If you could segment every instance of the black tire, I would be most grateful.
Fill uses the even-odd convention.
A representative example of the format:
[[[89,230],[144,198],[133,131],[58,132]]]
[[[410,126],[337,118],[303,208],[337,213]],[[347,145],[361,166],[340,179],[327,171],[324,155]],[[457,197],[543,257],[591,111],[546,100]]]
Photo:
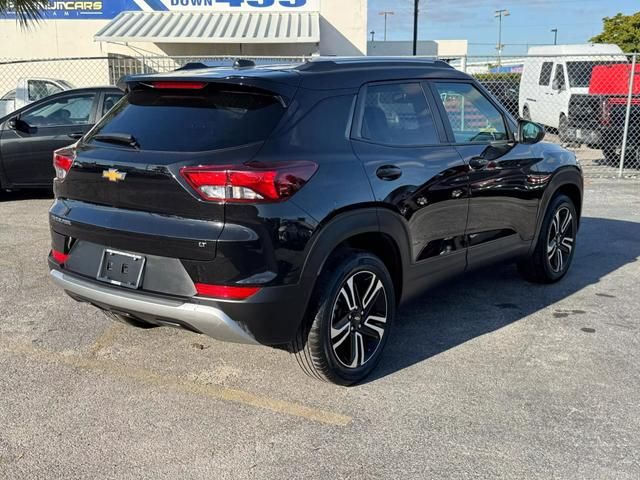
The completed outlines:
[[[114,313],[114,312],[104,310],[103,312],[107,318],[133,327],[143,329],[148,329],[155,328],[158,326],[149,323],[138,320],[132,317],[128,317],[124,315]]]
[[[534,252],[528,259],[521,261],[518,265],[520,272],[526,280],[536,283],[555,283],[564,277],[570,268],[575,251],[577,227],[578,227],[576,209],[570,198],[561,194],[554,197],[551,201],[544,218],[540,233]],[[566,213],[570,215],[567,221]]]
[[[617,148],[615,146],[605,145],[602,149],[604,160],[604,164],[608,166],[619,166],[620,160],[620,155]]]
[[[395,292],[390,274],[382,261],[374,255],[366,252],[351,250],[345,250],[334,256],[327,263],[315,287],[306,318],[295,340],[290,347],[303,371],[312,377],[337,384],[347,386],[361,381],[376,367],[390,335],[396,312]],[[351,303],[357,304],[357,308],[349,308]],[[380,321],[383,315],[386,320]]]
[[[571,132],[568,118],[563,114],[561,114],[559,120],[559,124],[558,133],[561,144],[570,144],[575,143],[575,135],[572,135]]]

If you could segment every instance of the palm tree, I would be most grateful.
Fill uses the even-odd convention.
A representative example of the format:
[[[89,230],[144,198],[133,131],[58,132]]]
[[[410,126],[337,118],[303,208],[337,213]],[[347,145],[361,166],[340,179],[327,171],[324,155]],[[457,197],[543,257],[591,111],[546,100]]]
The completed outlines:
[[[0,0],[0,14],[5,14],[10,11],[16,13],[17,19],[22,27],[27,26],[29,21],[38,21],[42,16],[41,11],[49,2],[46,0]]]

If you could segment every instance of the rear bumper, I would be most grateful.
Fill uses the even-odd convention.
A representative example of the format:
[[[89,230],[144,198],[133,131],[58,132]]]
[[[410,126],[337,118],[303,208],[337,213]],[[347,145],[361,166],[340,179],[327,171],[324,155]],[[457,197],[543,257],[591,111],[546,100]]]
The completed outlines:
[[[50,274],[54,283],[79,300],[88,302],[105,309],[136,314],[140,314],[142,318],[151,317],[161,323],[174,323],[222,341],[246,344],[259,344],[252,334],[242,329],[239,324],[232,319],[223,311],[215,307],[127,291],[97,284],[58,270],[51,270]]]

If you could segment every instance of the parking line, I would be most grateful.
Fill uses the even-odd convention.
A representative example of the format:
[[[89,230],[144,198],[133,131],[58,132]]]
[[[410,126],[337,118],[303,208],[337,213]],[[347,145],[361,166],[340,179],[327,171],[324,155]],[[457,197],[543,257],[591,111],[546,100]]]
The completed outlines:
[[[90,353],[94,354],[103,349],[108,347],[112,345],[117,335],[125,326],[113,321],[96,340],[90,349]]]
[[[352,417],[299,404],[254,394],[246,391],[216,385],[204,384],[184,380],[176,376],[159,374],[150,370],[135,368],[105,359],[90,358],[34,348],[28,345],[14,345],[0,342],[0,350],[10,353],[27,355],[45,361],[90,371],[97,371],[114,376],[123,377],[155,386],[170,388],[184,392],[208,397],[293,416],[324,424],[343,427],[347,425],[352,421]]]

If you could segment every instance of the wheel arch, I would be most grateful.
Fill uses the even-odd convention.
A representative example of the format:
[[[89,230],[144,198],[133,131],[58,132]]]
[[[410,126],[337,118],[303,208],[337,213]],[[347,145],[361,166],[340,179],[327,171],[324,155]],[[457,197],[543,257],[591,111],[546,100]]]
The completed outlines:
[[[583,203],[583,182],[582,175],[579,169],[574,167],[564,167],[554,174],[543,194],[537,216],[536,233],[535,237],[532,243],[531,250],[535,249],[540,233],[546,212],[552,199],[561,194],[567,195],[572,201],[576,209],[578,226],[580,225]]]
[[[336,215],[323,226],[309,249],[303,269],[303,281],[305,285],[305,290],[310,297],[317,279],[325,267],[327,262],[335,253],[344,248],[351,248],[370,252],[379,257],[390,272],[396,292],[396,303],[401,297],[404,283],[405,267],[410,261],[410,255],[408,231],[400,216],[384,208],[374,207],[367,207],[346,212]]]

